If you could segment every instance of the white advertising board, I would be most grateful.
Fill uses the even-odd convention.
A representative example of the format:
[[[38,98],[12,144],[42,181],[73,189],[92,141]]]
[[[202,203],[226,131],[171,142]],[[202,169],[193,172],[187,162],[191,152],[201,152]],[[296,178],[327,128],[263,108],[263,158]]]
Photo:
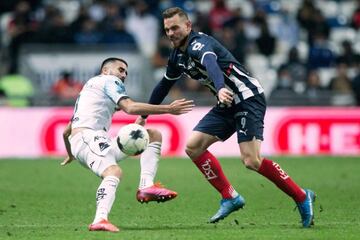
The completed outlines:
[[[348,155],[360,155],[360,108],[268,108],[265,120],[264,141],[262,145],[262,154],[267,155],[290,154],[300,155],[311,154]],[[0,131],[2,135],[0,139],[0,158],[11,157],[23,157],[56,156],[65,155],[65,150],[62,138],[62,132],[72,115],[72,108],[17,108],[0,108]],[[195,125],[211,108],[200,107],[185,115],[178,116],[166,115],[150,116],[146,127],[159,129],[163,135],[163,143],[162,154],[169,156],[185,156],[185,150],[186,141]],[[224,143],[220,142],[213,145],[210,149],[216,156],[239,156],[239,149],[236,140],[236,133]],[[114,116],[110,133],[113,137],[122,125],[134,122],[137,116],[131,116],[119,111]]]

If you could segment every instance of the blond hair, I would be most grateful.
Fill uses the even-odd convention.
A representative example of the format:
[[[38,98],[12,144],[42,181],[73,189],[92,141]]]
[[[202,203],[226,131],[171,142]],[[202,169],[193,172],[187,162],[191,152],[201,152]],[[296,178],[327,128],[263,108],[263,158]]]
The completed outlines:
[[[182,9],[178,7],[171,7],[173,8],[169,8],[165,10],[162,14],[164,20],[165,19],[170,18],[176,15],[179,15],[179,17],[183,17],[187,19],[187,20],[189,19],[187,13]]]

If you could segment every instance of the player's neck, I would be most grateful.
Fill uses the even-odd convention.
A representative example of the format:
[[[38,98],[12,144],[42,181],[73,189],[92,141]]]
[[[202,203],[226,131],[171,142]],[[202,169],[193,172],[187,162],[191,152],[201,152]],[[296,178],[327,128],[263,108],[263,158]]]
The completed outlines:
[[[180,51],[185,52],[187,47],[189,43],[190,35],[191,32],[189,32],[189,34],[187,36],[185,42],[184,40],[184,44],[183,44],[179,47]]]
[[[188,38],[187,38],[183,45],[179,47],[179,48],[181,52],[185,52],[188,45]]]

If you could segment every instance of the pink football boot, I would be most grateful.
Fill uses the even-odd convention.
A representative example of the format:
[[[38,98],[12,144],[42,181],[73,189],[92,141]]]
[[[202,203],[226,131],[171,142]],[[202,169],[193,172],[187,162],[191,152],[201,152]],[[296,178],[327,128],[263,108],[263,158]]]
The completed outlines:
[[[142,203],[147,203],[151,201],[163,202],[168,201],[175,198],[177,196],[177,192],[164,188],[165,187],[160,184],[162,183],[156,183],[152,186],[147,188],[141,189],[138,190],[136,196],[137,200]]]
[[[112,224],[108,221],[104,219],[96,223],[90,224],[88,228],[90,232],[91,231],[104,231],[115,232],[119,232],[119,228]]]

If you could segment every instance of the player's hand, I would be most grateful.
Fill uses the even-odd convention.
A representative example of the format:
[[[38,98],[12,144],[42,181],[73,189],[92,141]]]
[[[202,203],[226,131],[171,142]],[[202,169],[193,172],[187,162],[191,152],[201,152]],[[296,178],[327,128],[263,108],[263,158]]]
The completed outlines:
[[[71,156],[67,156],[63,161],[61,164],[63,166],[64,166],[70,163],[74,160],[76,159],[72,156],[70,157]]]
[[[183,99],[173,101],[170,105],[170,109],[169,113],[174,115],[178,115],[187,113],[191,111],[195,105],[194,104],[193,100],[186,100],[185,98]]]
[[[226,88],[221,88],[218,93],[219,100],[220,102],[225,104],[229,106],[229,104],[230,106],[233,100],[233,92],[232,92]]]
[[[135,124],[138,124],[142,126],[145,126],[146,122],[146,119],[145,119],[140,116],[138,116],[135,122]]]

